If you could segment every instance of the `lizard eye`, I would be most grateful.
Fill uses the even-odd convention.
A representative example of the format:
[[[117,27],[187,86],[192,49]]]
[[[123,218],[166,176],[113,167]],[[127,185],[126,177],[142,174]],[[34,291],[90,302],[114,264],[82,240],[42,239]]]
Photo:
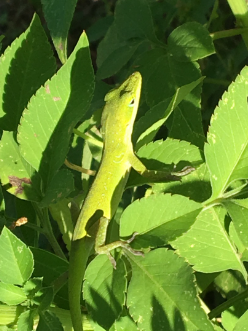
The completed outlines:
[[[134,97],[130,102],[129,105],[130,107],[134,106],[135,101]]]

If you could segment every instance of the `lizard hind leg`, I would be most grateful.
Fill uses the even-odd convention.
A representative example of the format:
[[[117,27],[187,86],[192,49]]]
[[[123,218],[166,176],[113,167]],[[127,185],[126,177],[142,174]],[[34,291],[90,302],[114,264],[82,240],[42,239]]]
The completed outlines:
[[[109,220],[105,217],[101,217],[99,223],[99,227],[96,235],[95,250],[97,254],[106,254],[110,260],[111,263],[116,270],[116,262],[114,258],[111,254],[111,250],[115,249],[120,247],[127,250],[133,254],[139,256],[144,256],[144,253],[140,251],[132,249],[129,244],[135,239],[135,237],[138,233],[135,232],[131,238],[129,240],[125,241],[121,241],[121,240],[113,242],[109,244],[105,244],[106,237],[108,224],[109,224]]]

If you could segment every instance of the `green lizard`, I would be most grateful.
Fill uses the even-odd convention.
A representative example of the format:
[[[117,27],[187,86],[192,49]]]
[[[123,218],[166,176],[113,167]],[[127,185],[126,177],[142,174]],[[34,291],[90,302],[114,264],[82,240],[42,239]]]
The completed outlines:
[[[102,133],[104,144],[103,154],[100,167],[95,179],[85,200],[77,221],[73,236],[70,255],[69,278],[69,298],[72,322],[75,331],[82,331],[82,323],[80,306],[81,288],[87,261],[95,240],[95,251],[99,254],[107,254],[115,268],[115,261],[110,252],[113,248],[122,247],[137,255],[141,255],[141,251],[136,251],[130,248],[129,243],[133,240],[134,236],[128,241],[119,241],[106,245],[105,242],[107,227],[115,212],[121,199],[131,168],[133,168],[139,173],[144,176],[150,177],[159,176],[165,180],[173,180],[192,171],[193,167],[181,172],[182,173],[169,174],[162,171],[158,172],[146,169],[142,162],[135,156],[131,139],[134,121],[137,113],[141,90],[142,77],[139,72],[135,72],[121,85],[116,89],[111,91],[106,95],[105,100],[106,104],[103,111],[102,118]]]

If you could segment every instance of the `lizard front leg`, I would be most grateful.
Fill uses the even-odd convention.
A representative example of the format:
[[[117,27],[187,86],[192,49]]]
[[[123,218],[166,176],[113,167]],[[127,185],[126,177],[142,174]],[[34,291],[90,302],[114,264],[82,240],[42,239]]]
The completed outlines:
[[[120,247],[127,250],[133,254],[135,255],[142,256],[144,255],[143,252],[132,249],[129,244],[133,241],[137,233],[134,233],[134,234],[129,240],[125,241],[121,241],[121,240],[113,242],[109,244],[105,244],[107,232],[108,225],[110,221],[109,219],[105,217],[101,217],[99,221],[99,226],[96,234],[95,249],[96,253],[99,254],[106,254],[111,262],[111,263],[115,269],[116,267],[116,262],[110,252],[114,249]]]

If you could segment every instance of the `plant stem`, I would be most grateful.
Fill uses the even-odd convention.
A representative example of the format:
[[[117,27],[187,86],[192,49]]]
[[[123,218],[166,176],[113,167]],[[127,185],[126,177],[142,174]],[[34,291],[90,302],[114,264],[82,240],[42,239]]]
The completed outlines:
[[[43,232],[46,237],[48,240],[56,255],[57,255],[62,258],[62,259],[67,260],[66,257],[57,241],[54,235],[52,227],[49,219],[48,210],[47,208],[44,208],[41,210],[36,203],[33,203],[34,208],[40,220],[41,224],[43,228]]]
[[[248,28],[246,27],[244,28],[232,29],[220,31],[215,32],[210,34],[211,38],[214,40],[230,37],[231,37],[242,34],[246,32],[248,32]]]
[[[246,290],[239,294],[233,297],[228,300],[211,311],[208,315],[210,320],[217,317],[224,311],[235,304],[237,302],[248,297],[248,287]]]
[[[227,0],[235,17],[236,17],[238,27],[244,27],[242,28],[248,27],[248,8],[245,0]],[[248,33],[247,31],[242,33],[242,37],[245,43],[247,50],[248,48]]]
[[[91,135],[90,135],[83,133],[77,129],[73,129],[73,133],[93,144],[96,146],[103,147],[103,142],[95,135],[94,134],[94,133],[90,131]]]

